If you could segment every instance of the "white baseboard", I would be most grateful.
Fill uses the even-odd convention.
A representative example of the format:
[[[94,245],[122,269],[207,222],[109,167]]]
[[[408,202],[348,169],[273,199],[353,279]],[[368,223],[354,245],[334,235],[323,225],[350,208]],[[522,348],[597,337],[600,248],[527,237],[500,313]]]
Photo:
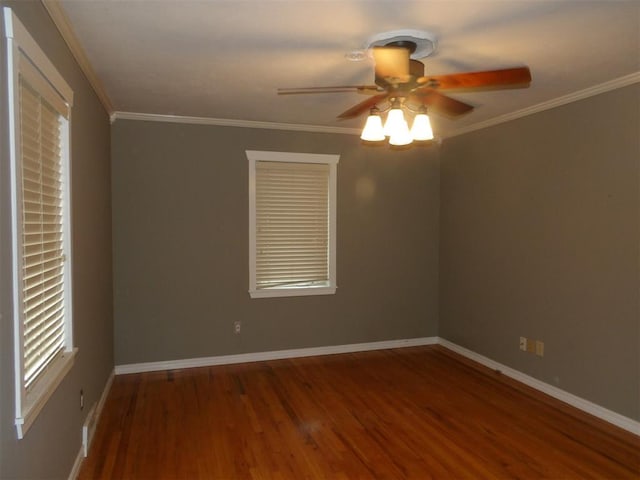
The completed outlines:
[[[115,369],[115,375],[149,372],[250,362],[357,352],[438,344],[489,368],[500,371],[504,374],[520,382],[605,421],[640,436],[640,423],[634,420],[607,409],[493,360],[439,337],[421,337],[417,338],[343,345],[263,352],[207,357],[179,360],[117,365]]]
[[[640,423],[634,420],[607,409],[575,395],[502,364],[481,355],[442,338],[438,337],[438,344],[476,362],[494,370],[498,370],[503,374],[550,396],[614,425],[640,436]]]
[[[253,362],[271,360],[347,353],[429,345],[435,345],[438,341],[438,337],[422,337],[416,338],[353,344],[274,351],[218,356],[178,360],[119,365],[115,367],[115,375],[178,369]]]
[[[76,480],[79,474],[82,463],[84,459],[83,450],[84,452],[83,446],[81,445],[78,453],[75,460],[70,473],[68,477],[68,480]]]
[[[95,408],[93,424],[98,425],[102,411],[112,385],[115,375],[115,371],[112,371],[106,383],[100,398]],[[81,468],[82,463],[88,452],[90,445],[83,441],[81,445],[67,480],[76,480]],[[90,411],[89,415],[93,414]]]
[[[101,396],[98,402],[96,409],[96,424],[98,423],[100,418],[107,398],[109,393],[116,374],[115,370],[111,372],[111,373],[106,383]]]

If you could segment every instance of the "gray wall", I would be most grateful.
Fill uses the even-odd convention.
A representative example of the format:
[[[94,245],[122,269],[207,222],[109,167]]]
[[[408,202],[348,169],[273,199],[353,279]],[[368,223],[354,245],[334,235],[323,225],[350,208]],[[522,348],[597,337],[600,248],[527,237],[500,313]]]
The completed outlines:
[[[74,343],[79,349],[75,365],[41,412],[23,440],[17,440],[14,424],[14,394],[12,304],[9,199],[8,134],[6,120],[6,66],[4,36],[0,55],[2,115],[0,121],[0,302],[0,479],[67,478],[81,446],[81,426],[91,405],[97,401],[113,368],[113,348],[111,246],[110,167],[109,121],[108,117],[74,60],[43,7],[39,1],[2,1],[0,6],[10,6],[75,92],[75,105],[72,112],[72,193],[74,304]],[[81,412],[79,406],[79,391],[84,390],[86,408]]]
[[[113,187],[115,364],[125,364],[429,336],[437,334],[438,302],[437,285],[439,189],[438,150],[436,146],[399,151],[373,147],[363,148],[357,136],[348,135],[117,120],[112,127],[112,166]],[[248,292],[248,167],[246,149],[341,154],[338,166],[337,289],[336,295],[287,298],[250,299]],[[243,333],[235,336],[232,323],[241,320]]]
[[[640,312],[639,308],[640,182],[640,88],[638,84],[511,122],[444,141],[442,152],[441,185],[440,314],[439,335],[449,340],[631,418],[640,420]],[[541,358],[518,350],[519,335],[545,341],[545,355]]]

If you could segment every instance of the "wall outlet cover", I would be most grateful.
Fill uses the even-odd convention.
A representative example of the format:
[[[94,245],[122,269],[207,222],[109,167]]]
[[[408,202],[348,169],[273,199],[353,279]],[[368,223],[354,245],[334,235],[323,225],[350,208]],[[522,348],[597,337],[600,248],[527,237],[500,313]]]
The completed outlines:
[[[525,351],[527,350],[527,341],[526,337],[520,337],[519,344],[519,346],[520,350]]]

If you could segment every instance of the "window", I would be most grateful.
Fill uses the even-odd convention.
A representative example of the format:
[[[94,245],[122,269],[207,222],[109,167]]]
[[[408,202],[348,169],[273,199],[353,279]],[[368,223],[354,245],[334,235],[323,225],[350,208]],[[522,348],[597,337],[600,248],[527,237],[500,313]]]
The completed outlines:
[[[18,437],[22,438],[47,400],[72,366],[75,353],[72,346],[69,196],[69,124],[73,92],[8,7],[3,10],[7,49],[8,92],[11,176],[14,336],[16,401],[16,424]]]
[[[250,244],[250,292],[251,298],[282,296],[333,294],[336,288],[336,182],[338,155],[309,154],[276,152],[246,151],[249,162]]]

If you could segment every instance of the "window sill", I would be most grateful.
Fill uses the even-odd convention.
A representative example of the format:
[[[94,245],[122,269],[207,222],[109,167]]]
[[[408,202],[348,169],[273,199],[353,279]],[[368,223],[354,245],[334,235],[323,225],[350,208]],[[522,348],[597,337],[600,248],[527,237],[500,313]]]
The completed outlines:
[[[336,286],[324,286],[322,287],[313,287],[291,288],[275,288],[255,290],[250,290],[249,293],[251,298],[260,298],[283,297],[303,296],[324,295],[331,295],[336,293]]]
[[[17,430],[18,439],[22,439],[48,400],[60,384],[73,365],[78,349],[74,349],[63,353],[48,369],[27,394],[23,404],[17,417],[15,423]]]

